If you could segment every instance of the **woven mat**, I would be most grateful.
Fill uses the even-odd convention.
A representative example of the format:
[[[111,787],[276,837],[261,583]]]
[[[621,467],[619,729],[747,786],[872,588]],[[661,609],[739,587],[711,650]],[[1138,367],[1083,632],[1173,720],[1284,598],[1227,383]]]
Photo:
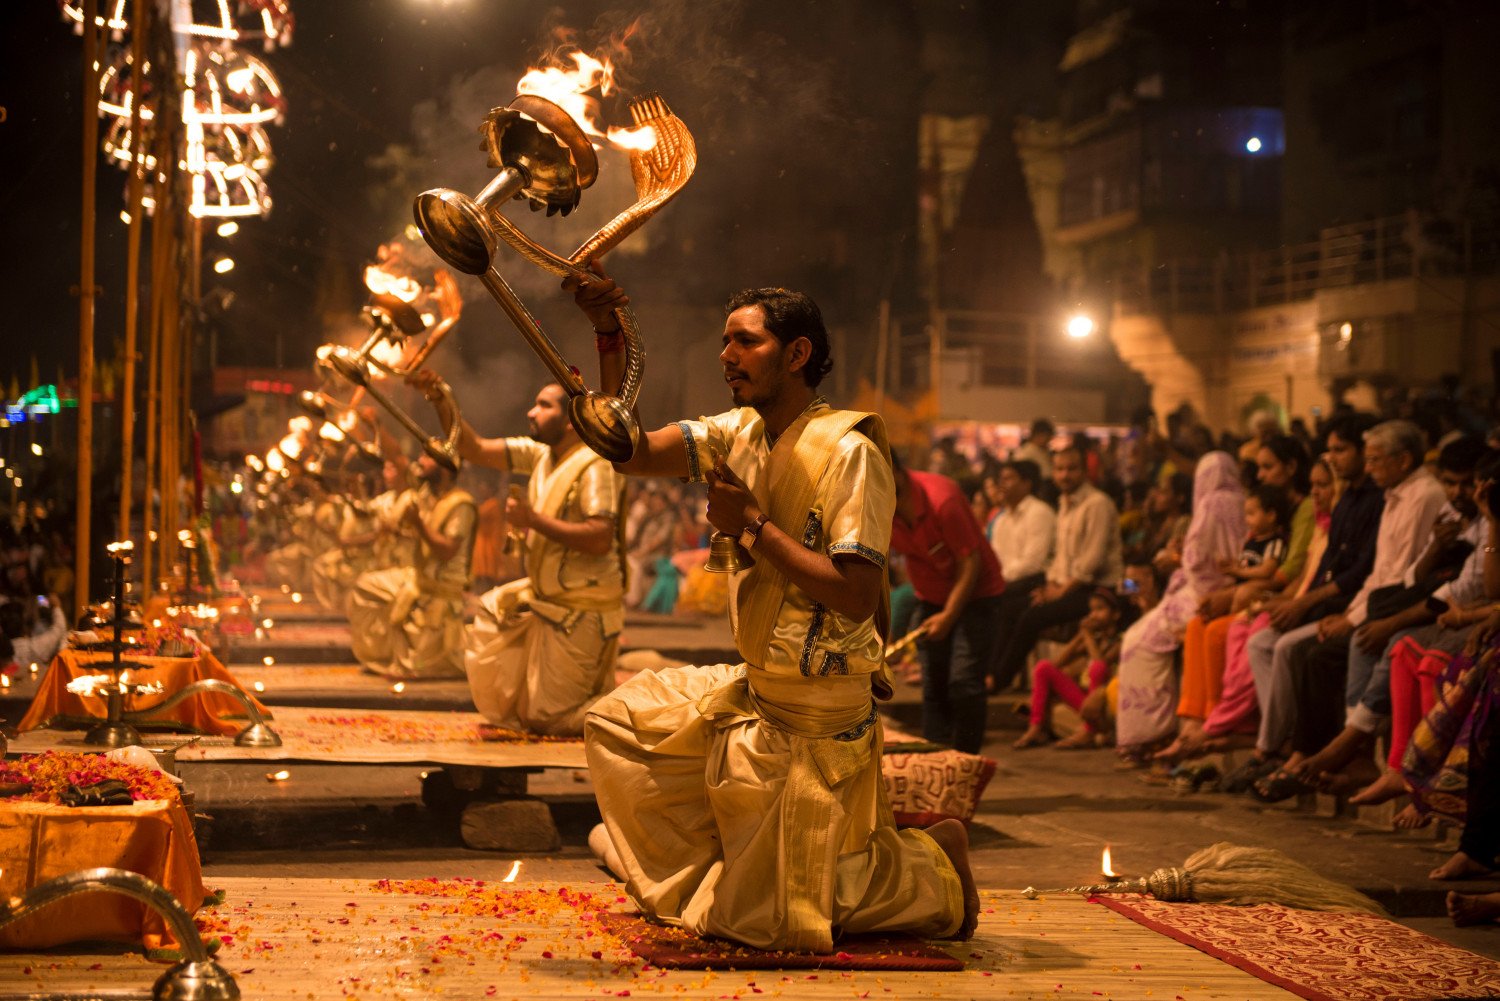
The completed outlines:
[[[963,971],[964,963],[937,947],[908,936],[882,937],[852,936],[841,941],[834,953],[820,954],[759,950],[722,940],[706,940],[682,929],[652,924],[635,915],[611,912],[598,914],[600,924],[646,962],[661,969],[768,970],[808,969],[818,970]]]
[[[1164,903],[1144,896],[1090,898],[1141,924],[1310,1001],[1452,1001],[1500,996],[1500,964],[1383,918],[1365,914],[1300,911],[1276,905],[1242,906]]]

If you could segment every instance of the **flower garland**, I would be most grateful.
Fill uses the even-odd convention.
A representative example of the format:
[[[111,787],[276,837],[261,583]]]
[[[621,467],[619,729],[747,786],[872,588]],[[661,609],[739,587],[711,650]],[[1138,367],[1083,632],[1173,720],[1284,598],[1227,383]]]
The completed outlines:
[[[62,796],[70,785],[85,786],[111,779],[120,781],[129,788],[133,800],[174,800],[179,796],[176,784],[163,773],[154,769],[118,762],[102,754],[49,751],[0,764],[0,784],[22,784],[31,786],[29,791],[9,799],[63,805]]]

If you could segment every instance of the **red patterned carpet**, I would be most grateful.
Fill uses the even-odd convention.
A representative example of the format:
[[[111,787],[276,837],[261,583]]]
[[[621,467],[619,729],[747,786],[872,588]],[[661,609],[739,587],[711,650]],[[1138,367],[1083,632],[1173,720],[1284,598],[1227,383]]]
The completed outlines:
[[[1163,903],[1145,896],[1091,898],[1143,925],[1311,1001],[1451,1001],[1500,997],[1500,963],[1468,952],[1383,918],[1364,914],[1299,911],[1277,905],[1243,906]]]

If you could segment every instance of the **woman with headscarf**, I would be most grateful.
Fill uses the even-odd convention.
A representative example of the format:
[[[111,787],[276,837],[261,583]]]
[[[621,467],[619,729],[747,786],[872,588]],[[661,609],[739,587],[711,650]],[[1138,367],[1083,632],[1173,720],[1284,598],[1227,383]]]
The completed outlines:
[[[1245,536],[1244,495],[1237,461],[1226,452],[1216,451],[1202,456],[1195,471],[1192,519],[1183,545],[1181,566],[1172,574],[1161,601],[1124,634],[1118,677],[1117,745],[1121,754],[1138,760],[1173,734],[1176,726],[1176,683],[1174,655],[1181,644],[1187,626],[1206,595],[1230,582],[1230,578],[1220,569],[1221,561],[1235,559]]]

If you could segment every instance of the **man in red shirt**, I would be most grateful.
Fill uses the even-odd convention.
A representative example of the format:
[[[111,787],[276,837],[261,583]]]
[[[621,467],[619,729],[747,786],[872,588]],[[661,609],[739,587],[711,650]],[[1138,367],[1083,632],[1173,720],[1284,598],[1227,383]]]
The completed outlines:
[[[906,557],[907,571],[918,600],[917,618],[927,629],[919,648],[923,671],[923,729],[925,739],[969,753],[979,753],[983,741],[987,712],[985,679],[997,639],[996,623],[1004,582],[1001,569],[957,483],[941,475],[908,470],[894,460],[897,501],[890,547]]]

